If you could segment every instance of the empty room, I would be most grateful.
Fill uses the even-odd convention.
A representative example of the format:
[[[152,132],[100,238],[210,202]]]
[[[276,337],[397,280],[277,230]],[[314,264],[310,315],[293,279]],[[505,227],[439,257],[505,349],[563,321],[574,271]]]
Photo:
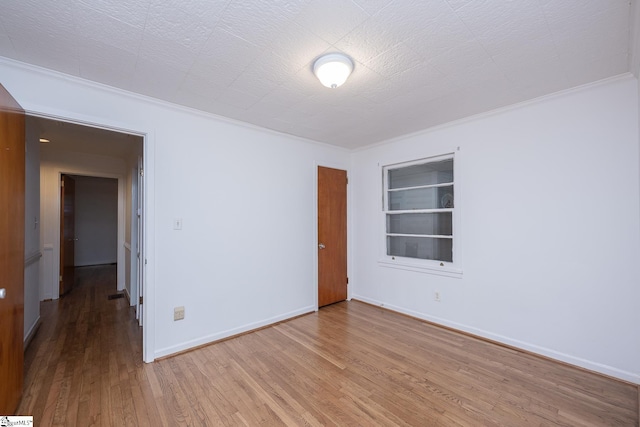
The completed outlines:
[[[637,0],[190,0],[3,0],[0,4],[0,275],[0,416],[40,425],[621,425],[638,426],[640,417],[640,7]],[[78,178],[86,210],[110,220],[83,233],[87,220],[70,219],[67,177]],[[103,207],[87,182],[109,184],[109,209]],[[109,252],[86,261],[85,248],[103,254],[102,234],[108,236]],[[65,234],[73,224],[78,235]]]

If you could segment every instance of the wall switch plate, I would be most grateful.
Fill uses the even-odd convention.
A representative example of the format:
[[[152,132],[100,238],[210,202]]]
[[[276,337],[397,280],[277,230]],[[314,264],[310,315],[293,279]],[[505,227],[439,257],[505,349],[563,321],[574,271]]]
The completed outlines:
[[[185,310],[184,306],[179,306],[181,307],[175,307],[174,310],[174,321],[180,320],[184,319],[185,315]]]
[[[441,295],[439,291],[435,291],[434,294],[434,299],[436,302],[440,302],[441,300]]]
[[[181,218],[177,218],[173,220],[173,229],[176,230],[182,230],[182,220]]]

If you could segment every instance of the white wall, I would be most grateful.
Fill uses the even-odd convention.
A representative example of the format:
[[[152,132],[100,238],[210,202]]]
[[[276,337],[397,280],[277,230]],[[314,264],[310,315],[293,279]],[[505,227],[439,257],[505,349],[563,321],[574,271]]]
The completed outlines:
[[[640,2],[637,0],[631,0],[630,17],[630,52],[629,59],[630,71],[638,78],[640,71]]]
[[[356,219],[353,230],[353,297],[575,364],[640,384],[640,223],[637,79],[627,76],[432,130],[356,152],[352,155],[353,215]],[[410,160],[457,150],[456,181],[457,205],[461,219],[462,278],[452,278],[380,266],[382,222],[381,209],[381,174],[378,164]],[[434,291],[440,291],[442,302],[434,302]]]
[[[349,166],[348,151],[240,124],[158,102],[24,66],[7,60],[0,60],[1,81],[25,109],[145,133],[145,167],[146,287],[145,360],[164,355],[313,310],[317,289],[315,271],[316,255],[316,163]],[[173,308],[177,306],[186,306],[186,317],[183,321],[173,322]],[[183,219],[183,228],[180,232],[173,229],[174,218]]]
[[[631,2],[630,21],[630,51],[629,60],[630,70],[637,79],[640,79],[640,0],[634,0]],[[639,105],[638,123],[640,127],[640,84],[638,84],[638,103]],[[640,143],[640,136],[639,138],[639,145]],[[640,163],[640,158],[638,160]]]
[[[86,176],[75,176],[75,235],[77,239],[75,246],[75,266],[82,266],[117,263],[118,214],[118,183],[117,179]],[[125,224],[127,214],[125,209]]]
[[[40,237],[40,203],[39,199],[40,189],[39,167],[40,157],[40,146],[38,134],[31,118],[27,116],[25,130],[26,139],[25,172],[25,265],[24,288],[24,341],[28,340],[35,331],[40,319],[40,309],[39,287],[41,258]]]
[[[117,288],[121,291],[124,287],[124,259],[125,255],[124,246],[124,225],[125,193],[124,189],[126,173],[126,165],[124,160],[119,158],[93,155],[56,149],[53,142],[41,148],[40,178],[41,192],[41,240],[43,244],[43,267],[41,271],[40,296],[42,300],[47,299],[55,299],[59,297],[58,281],[59,267],[59,223],[60,195],[59,190],[61,174],[87,175],[118,179],[118,247]]]

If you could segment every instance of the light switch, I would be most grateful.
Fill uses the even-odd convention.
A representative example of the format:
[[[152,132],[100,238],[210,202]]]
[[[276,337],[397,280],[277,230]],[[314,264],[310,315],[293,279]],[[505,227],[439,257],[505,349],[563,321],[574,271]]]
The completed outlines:
[[[173,222],[173,229],[176,230],[182,230],[182,219],[180,218],[175,218]]]

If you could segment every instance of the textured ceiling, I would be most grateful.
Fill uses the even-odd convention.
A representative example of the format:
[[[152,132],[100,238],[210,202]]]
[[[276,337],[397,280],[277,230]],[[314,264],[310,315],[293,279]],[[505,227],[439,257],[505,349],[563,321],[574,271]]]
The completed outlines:
[[[0,55],[101,83],[287,133],[349,148],[354,148],[629,71],[630,0],[0,0]],[[341,51],[355,60],[354,72],[345,85],[335,90],[322,87],[311,72],[313,60],[323,53]]]

